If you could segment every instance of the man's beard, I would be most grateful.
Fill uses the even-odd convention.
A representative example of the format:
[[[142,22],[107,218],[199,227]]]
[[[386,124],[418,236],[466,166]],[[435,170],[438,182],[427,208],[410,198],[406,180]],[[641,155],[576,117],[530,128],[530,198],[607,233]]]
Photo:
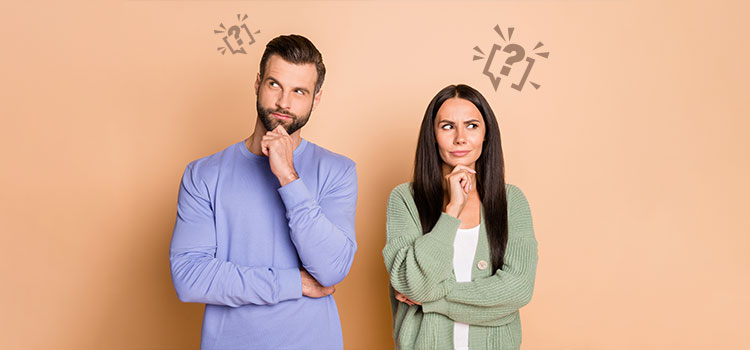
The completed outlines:
[[[291,113],[291,112],[279,109],[267,109],[260,106],[259,97],[256,101],[257,114],[267,130],[268,131],[273,131],[277,126],[282,125],[290,135],[304,126],[308,121],[312,111],[312,107],[305,116],[300,117]],[[291,117],[291,123],[287,125],[283,125],[279,119],[270,115],[273,113],[278,113]]]

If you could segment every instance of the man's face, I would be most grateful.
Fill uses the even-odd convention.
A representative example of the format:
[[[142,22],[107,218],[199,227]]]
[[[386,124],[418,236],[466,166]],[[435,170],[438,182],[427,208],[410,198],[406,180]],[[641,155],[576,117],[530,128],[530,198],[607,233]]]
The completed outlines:
[[[290,135],[306,125],[312,111],[319,101],[321,92],[314,94],[314,90],[317,79],[317,73],[314,63],[297,65],[287,62],[277,55],[271,55],[267,61],[263,78],[258,75],[255,85],[257,97],[256,104],[258,116],[268,131],[274,130],[278,125],[282,125]]]

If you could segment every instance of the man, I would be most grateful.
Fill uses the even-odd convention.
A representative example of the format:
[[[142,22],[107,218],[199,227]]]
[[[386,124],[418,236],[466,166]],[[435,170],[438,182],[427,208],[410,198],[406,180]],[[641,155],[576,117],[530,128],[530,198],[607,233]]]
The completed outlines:
[[[321,54],[308,39],[297,35],[279,36],[269,42],[260,62],[260,70],[255,81],[257,116],[254,132],[250,137],[220,152],[190,163],[185,170],[179,193],[177,218],[170,249],[170,260],[174,286],[181,301],[205,303],[201,349],[343,349],[342,333],[337,308],[333,297],[334,285],[342,281],[350,269],[356,249],[355,232],[355,212],[357,189],[355,165],[350,159],[326,150],[301,138],[300,131],[319,102],[325,71]]]

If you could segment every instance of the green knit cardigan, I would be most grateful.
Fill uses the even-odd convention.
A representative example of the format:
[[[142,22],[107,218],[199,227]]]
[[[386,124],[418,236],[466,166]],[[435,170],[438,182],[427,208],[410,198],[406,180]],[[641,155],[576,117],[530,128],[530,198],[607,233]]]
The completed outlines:
[[[472,273],[472,282],[457,283],[453,271],[453,254],[455,234],[461,223],[458,219],[443,212],[431,232],[423,234],[410,183],[404,183],[394,189],[389,198],[387,212],[387,237],[383,253],[385,264],[390,276],[390,295],[393,317],[393,335],[396,349],[453,349],[453,327],[454,321],[470,324],[469,349],[519,349],[521,342],[521,326],[518,309],[530,302],[533,292],[537,262],[537,243],[534,235],[529,205],[524,195],[518,187],[508,184],[506,188],[508,208],[508,236],[503,269],[492,272],[485,226],[483,209],[478,243]],[[422,304],[410,306],[395,299],[393,289]]]

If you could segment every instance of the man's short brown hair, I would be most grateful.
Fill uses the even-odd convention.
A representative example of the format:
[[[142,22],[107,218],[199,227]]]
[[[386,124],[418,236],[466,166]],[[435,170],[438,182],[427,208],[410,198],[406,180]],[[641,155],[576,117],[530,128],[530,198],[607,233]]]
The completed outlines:
[[[321,54],[311,41],[304,37],[296,34],[278,36],[271,40],[267,45],[260,62],[260,75],[262,80],[265,73],[267,60],[274,54],[278,55],[286,61],[295,64],[314,64],[317,72],[317,79],[314,92],[317,93],[321,89],[325,76],[326,71]]]

